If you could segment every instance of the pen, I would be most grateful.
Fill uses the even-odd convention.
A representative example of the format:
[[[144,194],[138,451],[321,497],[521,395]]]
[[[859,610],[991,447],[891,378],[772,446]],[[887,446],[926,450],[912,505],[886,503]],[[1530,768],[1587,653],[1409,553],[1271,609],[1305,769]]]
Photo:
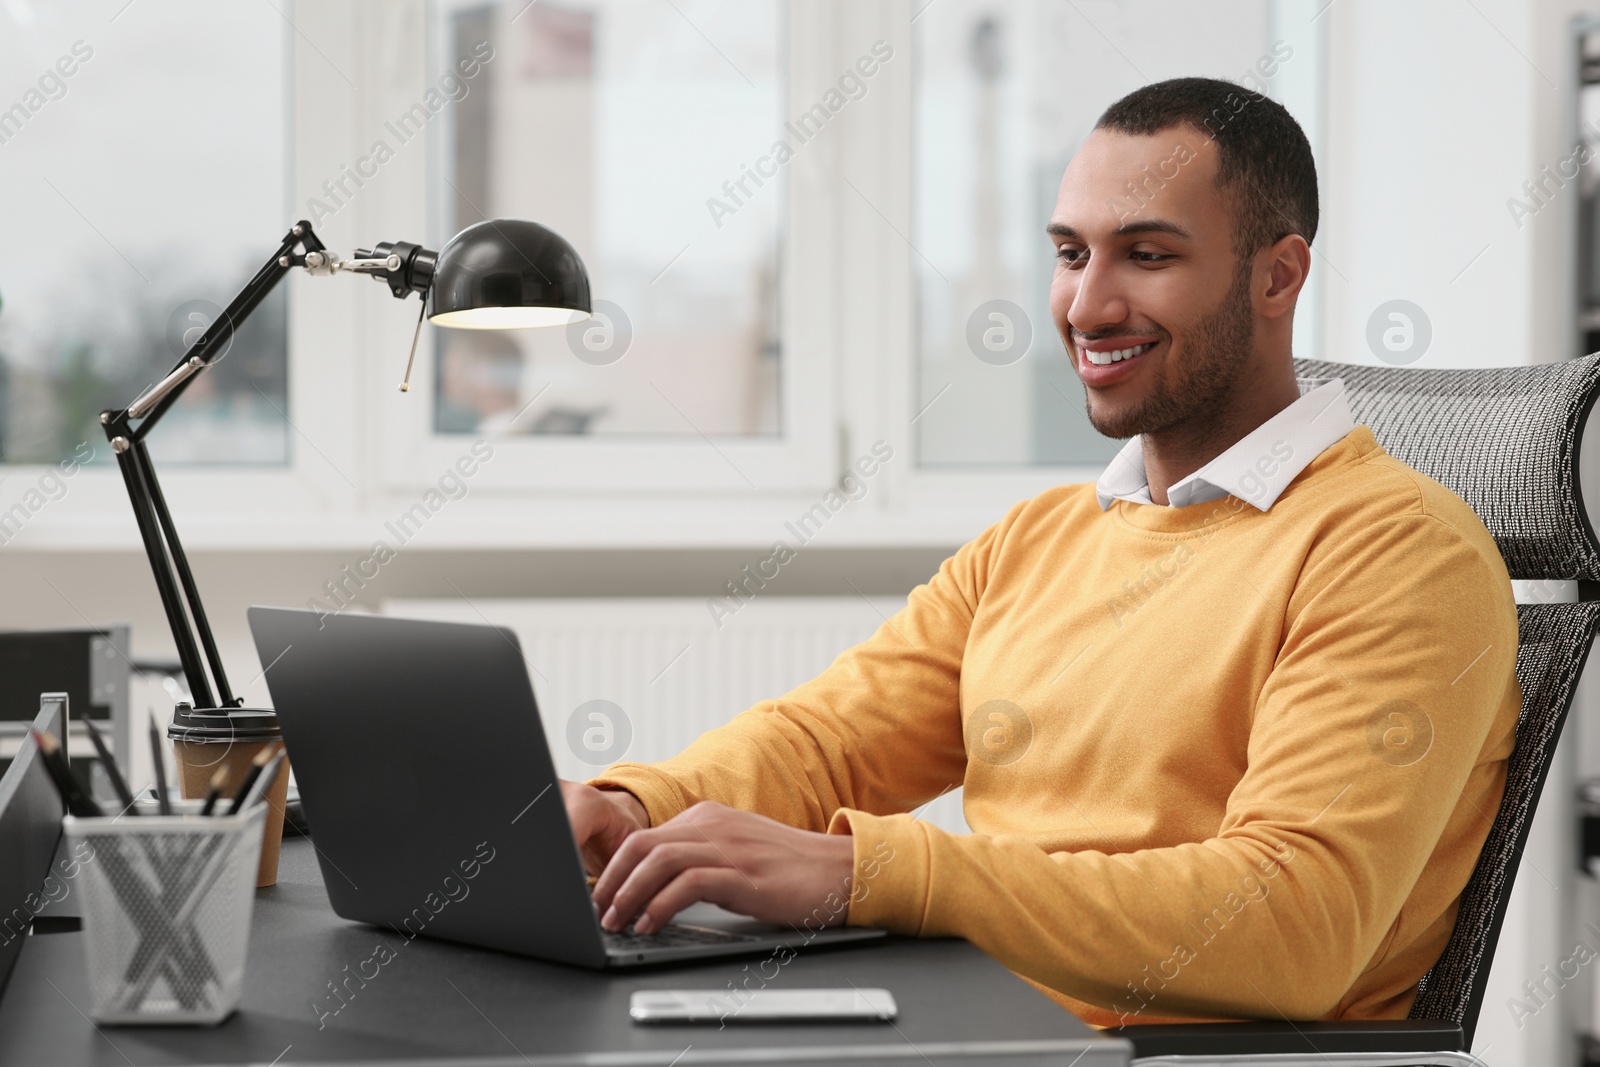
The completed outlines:
[[[154,768],[155,782],[159,814],[167,816],[173,815],[168,790],[160,734],[153,718],[148,721],[150,743]]]
[[[109,751],[100,733],[92,721],[86,718],[84,723],[92,743],[122,807],[123,812],[130,815],[137,815],[134,799],[113,757]]]
[[[227,773],[226,768],[219,768],[211,778],[207,794],[200,815],[205,816],[211,816],[226,783]]]
[[[30,733],[34,740],[48,774],[60,795],[67,812],[78,817],[101,817],[104,813],[88,795],[67,762],[58,740],[50,732],[43,733],[30,729]]]

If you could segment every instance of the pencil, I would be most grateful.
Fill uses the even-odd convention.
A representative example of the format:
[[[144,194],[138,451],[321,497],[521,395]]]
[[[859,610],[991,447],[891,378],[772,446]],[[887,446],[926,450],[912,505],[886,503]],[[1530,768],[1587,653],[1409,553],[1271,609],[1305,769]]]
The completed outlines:
[[[273,747],[265,746],[254,758],[243,780],[238,787],[226,815],[236,815],[242,807],[250,791],[266,764],[273,757]]]
[[[200,815],[205,816],[211,816],[226,783],[227,775],[227,769],[219,767],[210,780],[207,794]]]
[[[267,794],[273,786],[281,770],[285,757],[284,749],[280,744],[276,753],[261,771],[251,789],[242,800],[236,799],[234,803],[234,811],[243,811],[265,800]]]
[[[161,740],[158,728],[153,718],[148,721],[149,738],[154,768],[155,784],[159,814],[169,816],[173,814],[168,791]]]
[[[43,733],[30,729],[30,733],[37,747],[48,774],[60,795],[67,812],[77,817],[101,817],[104,813],[88,795],[67,762],[58,740],[48,732]]]
[[[124,814],[136,815],[135,801],[112,755],[109,751],[99,731],[91,720],[86,718],[84,722],[87,732],[122,807]]]

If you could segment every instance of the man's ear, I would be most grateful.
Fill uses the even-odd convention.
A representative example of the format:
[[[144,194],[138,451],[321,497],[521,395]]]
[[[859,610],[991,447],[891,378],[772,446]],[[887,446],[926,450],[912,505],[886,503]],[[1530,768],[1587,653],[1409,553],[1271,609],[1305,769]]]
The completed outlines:
[[[1264,318],[1274,318],[1292,313],[1300,292],[1306,281],[1310,266],[1310,251],[1308,243],[1299,234],[1288,234],[1269,246],[1260,250],[1256,256],[1256,269],[1265,271],[1268,282],[1266,290],[1257,297],[1255,311]]]

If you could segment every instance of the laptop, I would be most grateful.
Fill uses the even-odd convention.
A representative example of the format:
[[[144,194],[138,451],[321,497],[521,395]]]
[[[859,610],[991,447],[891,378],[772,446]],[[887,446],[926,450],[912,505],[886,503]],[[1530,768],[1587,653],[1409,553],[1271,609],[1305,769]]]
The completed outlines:
[[[705,903],[694,905],[656,934],[608,933],[600,927],[517,637],[502,627],[255,606],[248,610],[249,623],[292,764],[332,908],[340,917],[391,929],[399,936],[440,938],[593,969],[642,966],[882,938],[884,930],[819,925],[776,926],[749,920]]]

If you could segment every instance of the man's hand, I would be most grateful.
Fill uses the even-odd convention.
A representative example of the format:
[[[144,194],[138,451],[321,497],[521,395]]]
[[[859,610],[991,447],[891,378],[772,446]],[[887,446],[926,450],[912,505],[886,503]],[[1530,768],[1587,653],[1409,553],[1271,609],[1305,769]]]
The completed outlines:
[[[601,790],[583,783],[561,780],[559,785],[586,872],[594,876],[604,870],[617,849],[630,834],[649,828],[649,816],[641,803],[629,792],[622,790]]]
[[[592,893],[606,929],[616,931],[632,923],[637,933],[656,933],[682,909],[701,900],[711,902],[734,912],[777,924],[806,924],[809,930],[843,923],[847,917],[854,857],[852,837],[802,831],[767,818],[711,802],[701,802],[656,828],[636,830],[620,842]]]

